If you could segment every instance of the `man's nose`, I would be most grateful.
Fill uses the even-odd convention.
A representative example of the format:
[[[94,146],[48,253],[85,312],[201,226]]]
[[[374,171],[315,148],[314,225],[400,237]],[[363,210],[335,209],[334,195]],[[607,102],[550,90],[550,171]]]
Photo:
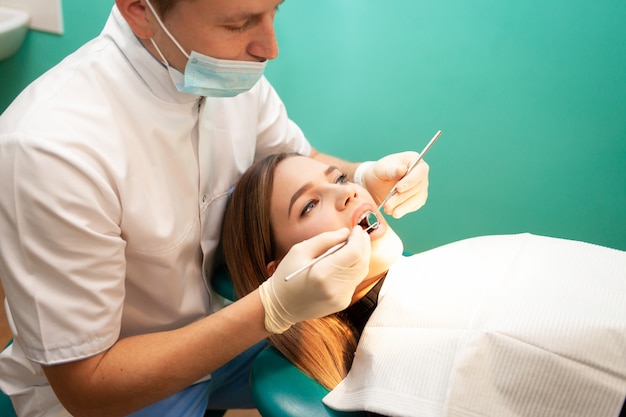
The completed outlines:
[[[258,58],[270,60],[275,59],[278,55],[279,50],[274,27],[274,18],[273,14],[267,14],[262,17],[257,28],[254,39],[251,42],[248,47],[248,53]]]

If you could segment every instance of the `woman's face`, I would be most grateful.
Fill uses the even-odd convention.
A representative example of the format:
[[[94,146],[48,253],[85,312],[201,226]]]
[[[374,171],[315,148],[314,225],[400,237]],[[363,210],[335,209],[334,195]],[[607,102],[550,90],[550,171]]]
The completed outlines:
[[[353,228],[367,211],[376,212],[377,207],[372,197],[363,187],[347,181],[346,176],[335,167],[331,167],[312,158],[300,156],[294,156],[281,161],[276,168],[271,198],[271,224],[279,260],[295,244],[326,231],[335,230],[344,227]],[[402,253],[403,248],[400,239],[390,227],[380,213],[376,213],[380,226],[369,234],[372,246],[370,268],[368,278],[374,278],[387,270]]]

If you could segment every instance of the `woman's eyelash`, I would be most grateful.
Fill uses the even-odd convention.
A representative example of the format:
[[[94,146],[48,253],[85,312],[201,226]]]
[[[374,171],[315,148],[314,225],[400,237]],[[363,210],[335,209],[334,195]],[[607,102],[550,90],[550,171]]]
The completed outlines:
[[[317,203],[319,201],[315,200],[311,200],[307,202],[306,202],[300,214],[301,217],[303,217],[307,215],[314,207]]]
[[[348,177],[347,173],[343,172],[336,180],[336,183],[341,183],[339,184],[347,183],[348,181]]]

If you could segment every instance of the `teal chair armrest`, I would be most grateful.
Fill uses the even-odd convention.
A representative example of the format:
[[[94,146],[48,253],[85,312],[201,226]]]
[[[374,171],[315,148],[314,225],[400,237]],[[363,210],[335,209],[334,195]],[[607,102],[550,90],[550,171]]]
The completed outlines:
[[[0,416],[5,417],[17,417],[11,402],[10,397],[0,390]],[[6,346],[5,349],[12,343],[11,339]]]
[[[302,372],[273,347],[268,347],[261,352],[254,361],[250,376],[250,381],[252,396],[258,410],[263,417],[291,417],[295,416],[330,417],[368,417],[368,412],[343,412],[330,409],[323,404],[322,399],[329,391],[317,382]],[[221,266],[215,272],[211,281],[214,290],[227,299],[236,300],[236,296],[230,276],[225,266]]]
[[[227,299],[233,301],[237,299],[234,288],[233,284],[228,271],[224,265],[217,268],[214,272],[211,279],[211,284],[213,288],[218,294]]]
[[[283,417],[304,416],[327,417],[364,417],[368,415],[364,412],[343,412],[334,410],[327,407],[322,403],[322,399],[329,391],[317,382],[303,373],[273,347],[268,347],[260,353],[254,361],[250,377],[252,395],[258,410],[263,417]]]
[[[0,415],[3,417],[17,417],[17,416],[14,410],[10,399],[7,395],[0,391]]]

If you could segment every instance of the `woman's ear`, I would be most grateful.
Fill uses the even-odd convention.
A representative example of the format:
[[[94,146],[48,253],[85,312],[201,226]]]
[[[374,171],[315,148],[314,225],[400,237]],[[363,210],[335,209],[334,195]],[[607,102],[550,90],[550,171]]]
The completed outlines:
[[[144,0],[115,0],[117,7],[124,18],[125,19],[136,36],[142,39],[150,39],[155,35],[150,24],[151,18],[149,18],[150,11],[146,5]]]
[[[268,277],[273,275],[277,268],[279,263],[278,261],[270,261],[266,266],[267,275]]]

